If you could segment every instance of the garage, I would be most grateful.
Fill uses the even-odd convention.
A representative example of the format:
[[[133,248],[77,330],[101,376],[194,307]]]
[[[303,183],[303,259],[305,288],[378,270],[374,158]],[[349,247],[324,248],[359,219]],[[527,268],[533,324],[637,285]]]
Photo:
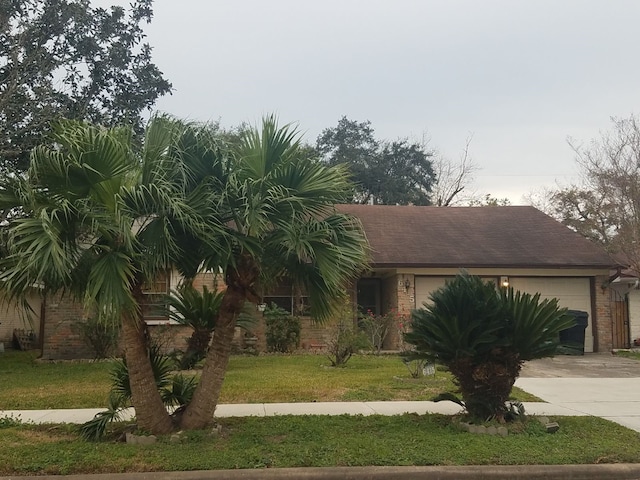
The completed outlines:
[[[569,277],[510,277],[510,285],[516,290],[533,294],[540,293],[543,299],[557,298],[561,307],[565,307],[572,310],[577,310],[586,311],[589,315],[589,323],[585,332],[585,352],[593,352],[594,343],[593,338],[592,323],[591,290],[589,278]]]
[[[415,279],[415,304],[416,308],[421,308],[424,303],[430,303],[429,299],[430,293],[445,285],[446,278],[454,278],[452,277],[441,277],[421,276],[417,276]]]

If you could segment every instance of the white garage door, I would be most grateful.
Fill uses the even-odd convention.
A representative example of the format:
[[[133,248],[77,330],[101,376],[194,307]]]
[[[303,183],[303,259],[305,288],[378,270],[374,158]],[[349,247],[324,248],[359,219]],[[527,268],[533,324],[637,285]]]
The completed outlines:
[[[510,277],[510,284],[514,289],[533,294],[540,292],[542,298],[558,298],[560,306],[575,310],[587,311],[589,315],[589,322],[585,334],[585,351],[593,352],[592,316],[591,307],[590,282],[588,278],[528,277]],[[421,308],[424,302],[430,303],[429,298],[431,292],[443,286],[446,279],[451,277],[431,277],[417,276],[415,280],[415,292],[416,308]]]
[[[431,292],[445,285],[446,278],[454,278],[452,277],[427,277],[419,276],[415,278],[415,308],[421,308],[424,303],[431,303],[429,299]]]
[[[444,286],[446,281],[455,278],[453,277],[436,277],[416,276],[415,281],[416,308],[422,307],[424,303],[430,304],[431,302],[429,298],[431,293],[435,290]],[[494,277],[483,277],[487,281],[492,281],[495,283],[499,280]]]
[[[585,334],[585,352],[593,352],[592,314],[591,305],[590,282],[588,278],[542,278],[532,277],[520,278],[510,277],[510,283],[514,289],[533,294],[540,293],[542,298],[557,298],[560,306],[575,310],[586,311],[589,315],[589,322]]]

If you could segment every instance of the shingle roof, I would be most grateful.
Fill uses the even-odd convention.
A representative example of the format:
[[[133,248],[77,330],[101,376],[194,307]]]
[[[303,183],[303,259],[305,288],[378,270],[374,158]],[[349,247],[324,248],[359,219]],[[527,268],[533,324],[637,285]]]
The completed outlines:
[[[489,207],[436,207],[368,205],[337,205],[339,211],[352,214],[361,220],[372,249],[372,263],[374,267],[497,267],[570,268],[608,268],[616,264],[603,249],[533,207],[525,206]]]

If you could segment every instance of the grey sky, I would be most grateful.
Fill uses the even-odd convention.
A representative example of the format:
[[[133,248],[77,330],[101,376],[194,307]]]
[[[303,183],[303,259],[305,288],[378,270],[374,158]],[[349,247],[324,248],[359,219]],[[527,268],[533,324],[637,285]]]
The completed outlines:
[[[335,126],[342,114],[354,120],[371,120],[379,138],[408,137],[419,140],[427,131],[431,146],[447,157],[458,158],[466,139],[472,133],[471,156],[480,167],[474,186],[476,191],[522,203],[521,195],[542,186],[571,180],[576,172],[573,154],[566,141],[567,135],[586,143],[610,126],[609,116],[626,117],[638,110],[640,65],[638,61],[640,2],[631,0],[495,1],[461,0],[457,1],[253,0],[155,0],[155,20],[146,29],[154,60],[174,86],[174,94],[158,101],[157,109],[196,120],[219,120],[226,126],[258,121],[263,114],[276,112],[282,122],[297,121],[307,140],[313,142],[322,129]]]

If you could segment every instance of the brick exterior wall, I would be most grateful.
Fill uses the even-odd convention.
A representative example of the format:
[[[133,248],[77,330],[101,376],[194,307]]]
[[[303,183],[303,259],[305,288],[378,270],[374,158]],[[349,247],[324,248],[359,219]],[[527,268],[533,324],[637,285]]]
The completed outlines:
[[[87,358],[94,358],[94,351],[85,341],[77,324],[87,317],[80,303],[74,302],[71,298],[56,295],[47,297],[45,303],[46,314],[43,327],[42,352],[41,358],[45,360],[57,360]]]
[[[299,348],[306,351],[321,351],[325,349],[331,338],[330,328],[324,324],[319,324],[315,322],[309,317],[301,317],[301,335]]]
[[[43,330],[42,358],[50,360],[58,359],[93,358],[94,354],[81,335],[76,323],[86,317],[80,305],[67,298],[51,297],[46,300],[46,314]],[[594,338],[594,351],[606,352],[611,350],[613,344],[612,333],[612,320],[608,286],[603,290],[602,286],[607,284],[608,276],[599,276],[594,278],[592,290],[594,319],[591,319]],[[381,280],[381,304],[382,314],[394,309],[400,314],[408,317],[415,306],[415,279],[413,275],[399,274]],[[191,331],[188,327],[173,325],[154,325],[149,327],[150,336],[162,346],[164,351],[184,350]],[[311,351],[322,351],[331,338],[331,329],[329,323],[321,325],[315,323],[308,317],[302,317],[300,349]],[[255,314],[257,322],[251,333],[257,338],[257,344],[251,345],[258,353],[267,351],[265,322],[261,313],[256,310]],[[224,290],[224,284],[220,275],[201,274],[194,281],[194,286],[201,288],[204,284],[210,289]],[[402,343],[397,326],[392,326],[384,342],[384,349],[397,350]],[[234,342],[239,350],[249,346],[245,341],[245,332],[238,328]],[[354,286],[349,288],[351,304],[356,305],[356,290]],[[405,287],[405,280],[409,280],[409,289]]]
[[[391,310],[398,310],[398,303],[399,299],[398,294],[398,286],[399,278],[396,274],[395,275],[382,279],[381,288],[381,313],[385,313]],[[393,350],[397,349],[400,342],[400,338],[398,329],[392,326],[389,331],[383,342],[383,349],[389,350]]]
[[[592,326],[594,338],[594,352],[609,352],[613,349],[612,326],[612,320],[611,309],[609,280],[608,276],[595,276],[592,287],[593,309],[595,316],[593,320]]]
[[[401,274],[392,276],[383,280],[382,287],[382,312],[383,314],[393,310],[397,311],[399,315],[409,317],[411,312],[415,307],[415,288],[414,275],[406,274]],[[392,325],[383,343],[383,348],[389,350],[399,350],[402,344],[402,340],[399,329],[397,325]],[[410,288],[406,288],[405,283],[408,279]]]

